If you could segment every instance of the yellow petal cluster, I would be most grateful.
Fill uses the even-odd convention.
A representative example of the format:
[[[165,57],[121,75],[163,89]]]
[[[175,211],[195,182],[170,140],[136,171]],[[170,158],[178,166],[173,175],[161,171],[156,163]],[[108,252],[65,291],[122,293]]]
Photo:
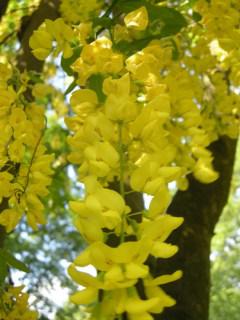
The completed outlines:
[[[18,286],[20,287],[9,287],[7,288],[1,293],[0,298],[1,303],[0,312],[0,318],[3,320],[13,320],[17,319],[26,320],[37,320],[38,318],[38,313],[35,311],[30,309],[28,302],[29,296],[28,294],[22,291],[24,287],[22,286]]]
[[[47,19],[45,21],[38,29],[34,31],[30,39],[29,44],[33,54],[37,59],[41,60],[45,60],[49,55],[54,48],[54,55],[58,55],[62,50],[64,58],[69,58],[73,53],[71,46],[71,42],[73,39],[73,30],[66,24],[62,18],[59,18],[54,21]],[[56,46],[53,47],[53,41],[56,41]]]
[[[84,22],[90,20],[92,17],[97,16],[100,12],[100,10],[103,5],[103,0],[87,0],[89,1],[81,0],[62,0],[61,2],[60,9],[62,16],[68,21],[72,23],[78,23],[79,21]]]
[[[189,22],[187,31],[173,36],[150,41],[143,49],[122,53],[120,43],[139,39],[153,27],[149,17],[148,7],[141,6],[130,12],[122,14],[120,19],[106,30],[96,31],[94,40],[88,34],[94,35],[94,25],[89,25],[90,16],[100,10],[102,1],[75,1],[70,11],[72,1],[62,1],[61,10],[66,9],[65,20],[82,23],[74,29],[79,36],[81,52],[71,66],[80,87],[71,94],[70,103],[73,115],[64,119],[70,131],[68,142],[71,149],[68,160],[78,167],[79,180],[85,184],[85,193],[82,199],[69,202],[75,225],[88,244],[87,248],[75,259],[68,269],[69,274],[83,289],[70,296],[73,303],[87,305],[92,319],[103,319],[112,320],[126,313],[128,319],[152,320],[154,315],[175,304],[175,300],[167,295],[160,286],[180,278],[182,274],[179,270],[170,275],[164,275],[154,278],[148,264],[148,259],[169,258],[178,252],[178,247],[167,242],[169,235],[183,223],[183,218],[170,216],[167,212],[171,199],[169,184],[174,183],[180,191],[188,188],[188,175],[191,174],[202,183],[213,183],[220,175],[212,168],[213,156],[207,147],[223,133],[235,139],[239,131],[240,100],[233,87],[239,85],[239,33],[240,9],[237,0],[198,0],[193,8],[200,14],[199,23]],[[60,18],[52,22],[47,20],[34,34],[30,43],[36,58],[45,59],[52,49],[52,40],[58,43],[55,52],[63,51],[64,58],[71,56],[72,50],[69,40],[72,36],[72,31]],[[23,157],[27,145],[23,142],[24,130],[20,123],[28,121],[26,114],[19,106],[8,114],[8,101],[16,100],[13,88],[6,88],[3,95],[1,114],[10,117],[10,127],[5,127],[5,142],[12,136],[21,136],[23,140],[12,141],[4,160],[18,161]],[[128,192],[146,193],[152,197],[148,209],[136,212],[127,205]],[[2,197],[11,194],[12,174],[2,176],[7,187],[2,193]],[[78,268],[93,265],[98,273],[92,277]],[[137,283],[143,287],[145,298],[141,296]],[[31,205],[37,205],[36,198],[30,196]],[[94,78],[99,80],[99,88],[94,88]],[[226,16],[226,25],[222,24],[222,15]],[[80,6],[73,12],[75,4]],[[5,69],[5,77],[10,77]]]
[[[33,229],[37,229],[37,224],[45,224],[44,207],[40,199],[48,194],[47,186],[51,183],[50,175],[53,174],[50,166],[53,159],[53,155],[47,155],[42,139],[45,127],[45,120],[43,107],[34,103],[23,103],[22,95],[24,92],[24,86],[16,92],[5,80],[12,76],[8,66],[6,66],[6,72],[1,75],[2,79],[2,95],[0,99],[0,111],[1,115],[0,124],[1,133],[0,142],[0,203],[5,202],[4,209],[0,215],[0,224],[6,227],[7,232],[12,231],[16,226],[25,212],[29,224]]]
[[[174,255],[178,250],[177,246],[167,243],[167,239],[171,232],[184,222],[182,218],[175,218],[165,214],[171,199],[167,183],[179,180],[185,176],[187,170],[181,165],[172,164],[177,152],[176,147],[168,148],[170,130],[167,126],[171,112],[171,98],[167,92],[167,84],[159,83],[155,64],[164,49],[154,42],[146,53],[147,58],[156,55],[150,65],[153,76],[152,83],[148,75],[140,80],[138,86],[135,82],[135,60],[128,59],[124,61],[123,56],[113,51],[111,41],[105,37],[100,37],[93,42],[84,45],[80,56],[71,67],[78,73],[78,82],[86,87],[72,93],[70,101],[74,116],[66,118],[66,123],[73,134],[68,139],[71,151],[67,159],[78,165],[79,179],[84,182],[86,190],[83,199],[69,202],[76,227],[89,245],[75,260],[68,269],[69,274],[83,289],[71,295],[72,303],[88,305],[94,320],[94,314],[110,319],[127,312],[129,319],[152,319],[151,313],[159,312],[175,303],[158,285],[162,282],[171,282],[182,276],[180,272],[152,283],[150,272],[147,260],[150,255],[155,258],[168,258]],[[133,190],[148,193],[153,196],[149,209],[142,213],[133,212],[126,204],[124,186],[129,182]],[[104,98],[102,102],[96,92],[88,88],[88,81],[91,76],[101,74],[103,78],[102,87]],[[133,14],[136,24],[140,23],[139,30],[146,27],[145,9]],[[141,280],[144,283],[147,300],[141,299],[135,285]],[[93,265],[97,271],[96,277],[90,275],[77,268]],[[120,182],[119,191],[110,190],[109,185],[116,179]],[[135,220],[134,215],[141,215],[141,223]],[[115,247],[111,243],[113,234],[116,239]],[[165,147],[167,152],[161,157],[160,153]],[[99,305],[98,301],[99,295],[103,295]],[[132,241],[127,240],[128,236],[134,237]],[[161,85],[161,90],[153,89]],[[145,61],[143,57],[143,71]],[[127,22],[131,14],[125,20]],[[136,76],[140,79],[140,73]]]
[[[123,56],[119,53],[113,52],[112,47],[112,42],[107,38],[103,36],[89,44],[86,44],[83,48],[80,57],[76,60],[72,66],[72,69],[79,74],[78,81],[80,85],[85,85],[86,81],[91,75],[99,73],[108,74],[117,74],[122,70],[123,66]]]

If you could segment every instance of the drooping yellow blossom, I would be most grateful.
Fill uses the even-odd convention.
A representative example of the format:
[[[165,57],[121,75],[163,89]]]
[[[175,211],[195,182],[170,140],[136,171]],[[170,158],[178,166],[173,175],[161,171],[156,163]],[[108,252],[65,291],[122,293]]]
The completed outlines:
[[[71,151],[68,157],[69,161],[78,166],[79,180],[85,184],[85,196],[80,200],[71,201],[70,206],[76,226],[89,245],[75,260],[68,269],[69,274],[83,289],[70,296],[73,303],[87,305],[92,320],[102,319],[113,320],[125,312],[130,320],[152,320],[154,313],[162,313],[164,308],[173,306],[176,302],[162,290],[160,286],[181,278],[181,271],[153,278],[148,263],[148,257],[169,259],[178,251],[178,247],[167,242],[169,235],[183,223],[183,218],[170,216],[167,211],[171,201],[169,183],[175,182],[178,189],[185,191],[188,187],[188,175],[192,173],[197,180],[204,183],[211,183],[219,177],[212,164],[213,158],[208,146],[222,134],[235,138],[239,130],[239,98],[229,87],[230,82],[239,83],[239,31],[236,27],[239,23],[239,14],[237,4],[230,6],[230,1],[197,1],[193,8],[203,17],[198,23],[190,23],[186,32],[152,41],[140,49],[134,48],[129,55],[120,45],[139,39],[135,45],[141,44],[142,36],[150,34],[154,25],[149,20],[147,9],[142,6],[116,20],[103,7],[103,15],[90,26],[89,19],[99,11],[103,2],[91,1],[75,1],[70,9],[70,0],[62,2],[61,9],[66,8],[65,20],[82,23],[74,28],[74,35],[78,37],[81,53],[70,66],[75,73],[76,83],[82,87],[71,94],[70,103],[73,114],[65,119],[70,132],[68,140]],[[49,41],[42,45],[38,33],[32,41],[34,51],[42,58],[52,51],[52,40],[56,41],[56,52],[63,51],[64,57],[70,56],[72,52],[70,37],[72,33],[67,27],[63,35],[56,26],[64,28],[62,20],[48,21],[39,30],[47,40],[46,31],[50,36]],[[4,159],[20,160],[28,145],[24,141],[24,131],[19,122],[25,123],[31,119],[16,107],[12,117],[12,126],[6,128],[3,141],[0,145]],[[142,192],[152,196],[148,210],[134,212],[127,204],[128,192]],[[5,118],[11,108],[5,102],[12,93],[12,89],[5,88],[1,112]],[[98,272],[94,277],[77,268],[93,265]],[[4,143],[13,135],[22,137],[8,146],[8,155],[4,150]],[[20,196],[40,210],[36,197],[30,194],[29,199],[24,195]],[[137,285],[140,281],[143,287],[146,299],[141,299]],[[220,23],[223,12],[227,14],[226,28]],[[113,24],[101,29],[97,22]],[[11,177],[5,177],[6,185],[11,185]],[[94,83],[95,79],[99,79],[97,89]],[[11,186],[5,192],[11,193]],[[15,220],[10,225],[17,224]]]
[[[73,39],[73,32],[71,28],[66,24],[65,24],[63,18],[59,18],[54,21],[46,19],[44,24],[40,25],[38,29],[34,31],[30,39],[29,44],[31,49],[34,56],[40,60],[45,60],[46,58],[51,52],[53,48],[53,40],[57,41],[56,42],[56,46],[54,50],[54,55],[58,55],[62,50],[64,58],[69,58],[73,52],[70,44]]]
[[[148,13],[146,8],[144,7],[140,7],[140,8],[133,11],[127,14],[124,18],[124,22],[126,26],[126,27],[130,28],[134,30],[138,30],[140,31],[145,30],[148,24]]]
[[[3,133],[0,139],[0,155],[1,179],[0,204],[3,200],[7,203],[0,215],[0,224],[6,227],[7,232],[11,232],[17,225],[24,213],[26,214],[29,225],[36,230],[38,223],[45,223],[45,218],[43,213],[44,207],[40,199],[48,193],[47,187],[51,181],[50,176],[52,173],[50,166],[54,156],[45,154],[46,150],[42,142],[43,133],[45,126],[44,110],[42,106],[30,103],[25,106],[19,102],[19,98],[24,91],[15,92],[13,88],[6,85],[3,91],[2,99],[0,99],[0,108],[2,112],[2,116],[0,122],[0,127]],[[11,76],[11,72],[7,68],[6,75],[2,75],[7,79]],[[22,75],[22,81],[25,81]],[[33,90],[37,89],[34,86]]]
[[[4,291],[0,296],[1,305],[0,310],[0,316],[1,320],[14,320],[18,319],[25,320],[37,320],[38,318],[38,313],[35,311],[30,309],[29,306],[28,302],[29,296],[28,294],[22,291],[24,287],[22,286],[18,286],[20,287],[7,287]]]
[[[87,0],[89,1],[81,0],[62,0],[61,2],[60,9],[62,16],[68,21],[73,23],[84,22],[90,20],[92,17],[97,16],[100,11],[100,10],[103,5],[103,0]]]
[[[80,85],[84,85],[89,77],[94,74],[100,73],[109,74],[116,74],[120,72],[123,67],[123,57],[121,54],[113,52],[112,47],[112,43],[109,39],[105,37],[101,37],[93,42],[84,46],[81,53],[80,58],[77,59],[72,66],[72,69],[80,75],[78,80]]]

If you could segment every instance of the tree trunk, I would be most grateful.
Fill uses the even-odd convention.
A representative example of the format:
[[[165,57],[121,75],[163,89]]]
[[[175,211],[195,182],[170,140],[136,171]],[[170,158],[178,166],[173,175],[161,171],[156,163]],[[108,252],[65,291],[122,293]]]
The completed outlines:
[[[154,319],[165,320],[208,320],[209,299],[210,287],[210,258],[209,260],[211,239],[213,235],[215,226],[227,201],[231,183],[236,147],[236,141],[226,137],[221,137],[218,141],[214,142],[210,147],[214,157],[214,167],[220,174],[219,179],[213,183],[206,185],[200,183],[191,176],[189,189],[184,192],[178,192],[169,208],[168,212],[175,216],[183,216],[185,219],[183,226],[177,230],[170,236],[169,242],[179,245],[179,252],[173,258],[165,260],[159,259],[154,271],[155,275],[170,273],[178,269],[183,270],[183,278],[171,284],[165,285],[163,289],[177,300],[176,306],[167,309],[160,315],[156,315]]]
[[[5,13],[8,7],[9,1],[10,0],[1,0],[0,5],[0,22]]]

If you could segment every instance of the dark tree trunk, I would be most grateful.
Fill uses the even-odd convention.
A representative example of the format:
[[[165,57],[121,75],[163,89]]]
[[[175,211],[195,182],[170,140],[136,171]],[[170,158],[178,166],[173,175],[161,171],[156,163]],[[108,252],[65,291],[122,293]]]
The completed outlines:
[[[1,0],[0,5],[0,22],[5,13],[8,7],[9,1],[10,0]]]
[[[226,137],[221,137],[218,141],[214,142],[210,147],[214,157],[214,165],[220,174],[219,179],[213,183],[209,184],[202,184],[198,182],[192,177],[190,177],[190,185],[188,190],[184,192],[178,192],[169,208],[168,212],[173,215],[178,216],[183,216],[185,219],[183,226],[176,231],[170,236],[169,242],[179,245],[179,251],[174,258],[163,260],[159,260],[154,271],[156,275],[173,272],[175,270],[182,269],[184,274],[183,278],[171,284],[165,285],[164,289],[177,300],[176,306],[166,309],[163,314],[155,316],[155,319],[164,320],[208,320],[209,299],[210,285],[210,259],[209,261],[211,239],[213,235],[215,226],[227,201],[230,188],[231,181],[236,148],[236,140],[232,140]]]

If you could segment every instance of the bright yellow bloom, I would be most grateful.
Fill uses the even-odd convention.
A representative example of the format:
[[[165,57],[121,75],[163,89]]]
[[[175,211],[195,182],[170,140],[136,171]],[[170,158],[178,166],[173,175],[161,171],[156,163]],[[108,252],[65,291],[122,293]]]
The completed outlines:
[[[124,18],[124,22],[127,27],[132,29],[140,31],[145,30],[148,24],[148,13],[146,8],[144,7],[140,7],[140,8],[133,11],[127,14]]]
[[[90,20],[93,17],[98,15],[103,4],[103,0],[87,0],[89,1],[81,0],[63,0],[61,1],[60,10],[62,15],[66,20],[71,22],[75,24],[79,22],[82,22]]]
[[[119,79],[108,78],[104,81],[103,86],[103,90],[107,97],[105,104],[105,111],[106,115],[110,120],[117,121],[128,121],[134,119],[137,114],[138,107],[136,101],[136,97],[133,95],[131,95],[131,87],[129,74],[127,73]]]
[[[211,183],[218,179],[219,175],[212,167],[211,163],[211,159],[206,158],[206,159],[203,158],[198,160],[195,167],[194,168],[193,173],[196,179],[203,183]]]
[[[54,21],[47,19],[45,21],[38,29],[34,31],[30,39],[29,44],[33,54],[37,59],[41,60],[45,60],[47,56],[51,53],[52,49],[52,43],[54,39],[56,41],[57,45],[54,51],[54,55],[58,55],[62,50],[64,58],[68,58],[72,55],[73,51],[71,47],[70,43],[73,38],[74,34],[72,29],[66,24],[65,24],[63,18],[59,18]]]
[[[88,195],[83,201],[74,201],[70,202],[70,206],[75,214],[75,223],[77,228],[81,232],[88,242],[103,241],[103,233],[102,229],[107,228],[111,230],[120,227],[122,214],[128,210],[123,199],[120,194],[112,190],[104,188],[99,188],[92,193]]]
[[[37,320],[38,316],[37,312],[29,308],[28,300],[29,296],[26,292],[22,292],[23,286],[18,286],[20,287],[8,287],[3,293],[1,297],[1,302],[2,302],[0,310],[0,318],[3,320],[13,320],[17,319],[26,320]],[[3,306],[4,308],[1,307]]]
[[[71,68],[79,74],[79,81],[78,79],[80,85],[84,85],[89,77],[93,74],[99,73],[110,74],[115,74],[121,71],[123,67],[123,58],[121,54],[113,52],[112,47],[112,42],[105,37],[101,37],[91,43],[84,46],[82,50],[80,58],[77,59],[72,66]]]

